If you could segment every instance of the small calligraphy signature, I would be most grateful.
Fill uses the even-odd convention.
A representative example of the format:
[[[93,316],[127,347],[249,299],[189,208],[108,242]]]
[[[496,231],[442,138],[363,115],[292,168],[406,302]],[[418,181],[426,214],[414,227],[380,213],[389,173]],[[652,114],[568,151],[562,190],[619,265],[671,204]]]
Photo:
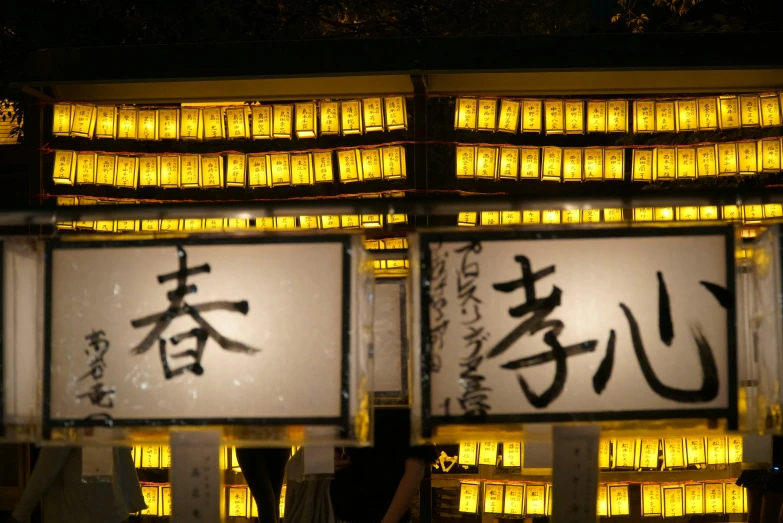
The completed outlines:
[[[92,385],[87,392],[77,395],[77,399],[88,398],[92,405],[104,408],[114,408],[113,397],[116,390],[112,387],[106,387],[103,382],[104,373],[107,366],[106,360],[106,356],[110,348],[110,342],[105,336],[105,332],[101,330],[98,331],[94,330],[91,333],[85,336],[89,348],[84,351],[88,358],[88,364],[89,370],[79,378],[80,382],[92,377]]]

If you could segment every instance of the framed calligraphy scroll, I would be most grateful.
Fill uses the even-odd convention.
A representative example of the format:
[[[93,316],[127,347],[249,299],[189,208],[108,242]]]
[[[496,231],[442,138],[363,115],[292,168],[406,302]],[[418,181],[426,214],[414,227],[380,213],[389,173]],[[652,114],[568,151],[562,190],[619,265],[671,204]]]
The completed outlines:
[[[305,425],[338,427],[344,434],[349,432],[359,404],[359,383],[369,378],[360,374],[360,332],[368,327],[360,325],[360,294],[371,287],[357,284],[363,250],[358,236],[337,235],[313,237],[208,238],[94,243],[58,242],[48,244],[46,275],[44,407],[44,428],[48,431],[55,427],[209,425]]]
[[[373,328],[374,348],[374,399],[376,405],[407,405],[409,401],[409,354],[406,288],[408,281],[404,278],[393,279],[383,278],[375,281],[375,304]]]
[[[423,438],[431,437],[438,426],[588,420],[643,420],[676,418],[727,419],[729,428],[737,426],[737,374],[736,367],[734,237],[732,229],[715,227],[552,231],[452,232],[421,234],[412,245],[417,327],[413,346],[418,348],[415,387],[420,404],[414,405]]]

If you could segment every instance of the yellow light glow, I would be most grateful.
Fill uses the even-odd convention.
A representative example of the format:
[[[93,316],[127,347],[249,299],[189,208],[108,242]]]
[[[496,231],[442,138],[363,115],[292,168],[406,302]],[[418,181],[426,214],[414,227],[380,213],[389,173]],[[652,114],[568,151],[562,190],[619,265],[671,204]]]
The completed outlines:
[[[683,491],[682,487],[667,487],[665,486],[661,489],[663,490],[664,508],[664,518],[671,517],[679,517],[683,515]]]
[[[160,447],[156,446],[142,446],[141,468],[160,468]]]
[[[599,468],[604,469],[610,468],[610,450],[612,441],[608,439],[599,439],[598,462]]]
[[[319,229],[319,221],[320,221],[318,216],[299,216],[300,228],[305,229]]]
[[[635,468],[636,446],[636,440],[632,438],[624,438],[614,440],[613,451],[614,461],[613,468]]]
[[[622,209],[618,208],[604,208],[603,211],[603,218],[605,222],[623,222],[623,214]]]
[[[475,442],[462,442],[459,446],[459,465],[467,465],[469,466],[476,465],[477,443]]]
[[[340,228],[360,228],[360,215],[340,215]]]
[[[111,139],[116,137],[117,110],[115,106],[97,106],[97,118],[95,132],[95,137],[100,139],[107,138]]]
[[[501,225],[517,225],[521,224],[521,211],[505,211],[501,213]]]
[[[677,175],[678,179],[691,179],[696,177],[696,153],[695,148],[689,147],[682,147],[677,149]]]
[[[248,509],[247,505],[248,499],[248,489],[244,487],[228,487],[229,506],[228,515],[231,517],[246,517]]]
[[[660,440],[651,438],[642,438],[640,442],[640,454],[639,465],[641,468],[652,469],[658,468],[658,461]]]
[[[147,508],[139,512],[143,515],[150,515],[155,516],[159,515],[159,491],[160,487],[156,486],[142,486],[141,489]]]
[[[55,136],[69,136],[70,132],[72,116],[73,106],[67,103],[55,103],[53,107],[53,119],[52,134]]]
[[[699,209],[699,220],[718,220],[718,210],[717,206],[701,206]]]
[[[750,174],[754,174],[758,172],[758,163],[757,144],[753,142],[737,142],[737,148],[739,169],[739,173],[743,175]]]
[[[268,230],[272,230],[275,228],[274,223],[274,217],[259,217],[255,219],[257,229]]]
[[[488,465],[495,466],[497,461],[497,442],[489,441],[480,441],[479,460],[479,465]],[[484,223],[483,220],[483,212],[482,215],[482,224]]]
[[[560,210],[544,210],[541,214],[542,219],[542,223],[550,225],[555,224],[560,224]]]
[[[140,230],[147,232],[154,232],[160,230],[160,220],[141,220],[141,225]]]
[[[563,149],[556,147],[543,147],[543,159],[541,171],[541,180],[546,181],[560,181],[561,179],[563,153]]]
[[[179,140],[179,123],[180,113],[178,109],[158,109],[158,135],[160,139],[166,139]]]
[[[584,151],[584,180],[603,180],[603,168],[604,150],[600,148],[586,148]]]
[[[171,487],[163,486],[161,488],[161,516],[171,516],[172,512],[172,504]]]
[[[598,516],[609,516],[608,505],[608,489],[607,485],[602,484],[598,486],[597,499],[597,503],[596,512]]]
[[[180,220],[176,219],[160,219],[160,230],[166,232],[172,232],[180,230]]]
[[[75,137],[92,138],[96,122],[96,107],[91,105],[81,105],[77,104],[73,106],[72,113],[72,117],[70,127],[70,135]]]
[[[321,215],[321,225],[323,229],[334,229],[340,227],[340,217],[335,215]]]
[[[781,126],[780,99],[777,94],[760,97],[760,116],[761,126],[764,127]]]
[[[124,156],[117,157],[117,163],[115,177],[115,186],[135,189],[138,185],[139,173],[142,162],[147,162],[143,165],[150,165],[156,180],[153,181],[157,182],[157,157],[146,157],[136,158]]]
[[[758,127],[760,124],[760,100],[759,96],[747,95],[739,96],[739,102],[740,122],[742,127]]]
[[[466,178],[471,179],[475,178],[475,164],[476,148],[469,146],[456,146],[456,174],[457,178]],[[338,159],[340,153],[338,151]]]
[[[458,98],[456,103],[455,124],[454,122],[455,129],[470,130],[476,130],[477,124],[478,100],[474,98]]]
[[[697,107],[697,101],[694,99],[689,99],[687,100],[679,100],[676,102],[677,118],[677,132],[684,131],[697,131],[699,123]]]
[[[370,215],[364,214],[360,216],[360,226],[363,228],[376,228],[383,227],[383,215]]]
[[[521,166],[520,173],[520,179],[538,179],[540,171],[540,149],[536,148],[522,148],[520,151],[520,162]]]
[[[764,207],[764,217],[767,219],[780,218],[783,214],[783,205],[779,204],[766,204],[762,207]]]
[[[230,139],[241,139],[248,138],[249,134],[249,112],[247,107],[231,107],[226,109],[226,118],[228,130],[228,135],[226,136]]]
[[[564,134],[564,104],[562,100],[547,100],[544,102],[545,124],[545,132],[547,135],[554,134]]]
[[[361,179],[364,181],[378,180],[382,179],[381,152],[379,148],[373,148],[360,150],[360,154],[362,163],[361,168],[362,175]]]
[[[340,132],[340,104],[337,102],[320,102],[319,106],[320,120],[320,134],[324,136],[329,135],[338,135]],[[354,112],[354,118],[356,117]]]
[[[486,483],[484,491],[484,513],[493,513],[498,514],[503,513],[503,500],[504,488],[502,484],[494,484]]]
[[[207,218],[203,220],[203,229],[207,230],[218,231],[224,229],[224,218]]]
[[[654,149],[633,149],[633,168],[632,177],[633,181],[643,181],[650,182],[655,179],[654,168]]]
[[[316,106],[314,102],[307,103],[299,103],[295,104],[295,130],[297,138],[316,138],[316,132],[315,119]]]
[[[656,180],[672,180],[676,179],[676,148],[656,148],[655,153]]]
[[[251,188],[261,187],[265,187],[269,186],[269,173],[271,168],[269,155],[247,155],[248,169],[248,183]]]
[[[718,174],[721,176],[730,176],[738,173],[737,150],[737,145],[734,143],[720,143],[717,147],[717,160]]]
[[[203,118],[204,122],[203,126],[204,136],[204,140],[217,140],[225,138],[225,125],[224,123],[225,107],[205,107],[203,110]]]
[[[717,99],[714,97],[707,97],[705,98],[699,98],[698,103],[699,130],[703,131],[710,130],[718,130],[718,113]]]
[[[297,229],[296,218],[292,216],[283,216],[279,217],[274,217],[274,228],[283,230],[290,229]]]
[[[728,436],[728,459],[729,463],[741,463],[743,458],[743,437],[739,435]]]
[[[722,96],[719,98],[720,114],[720,127],[724,129],[740,128],[740,109],[738,100],[736,96]]]
[[[655,209],[655,221],[672,221],[674,218],[674,209],[671,207],[659,207]]]
[[[497,162],[498,148],[494,147],[477,147],[476,166],[476,179],[489,179],[494,180],[496,177],[498,160]]]
[[[403,238],[388,238],[383,241],[386,249],[408,249],[408,243],[406,238],[402,237]]]
[[[158,140],[158,113],[156,109],[138,109],[138,119],[137,140]]]
[[[185,188],[202,187],[201,162],[199,155],[183,155],[179,157],[180,163],[180,187]]]
[[[734,483],[725,483],[725,492],[724,496],[725,500],[725,508],[724,510],[726,514],[743,514],[747,509],[744,499],[746,494],[746,490],[738,486]]]
[[[563,181],[582,181],[582,149],[571,148],[563,149]]]
[[[763,206],[758,204],[754,205],[743,205],[742,208],[743,213],[743,217],[745,221],[758,221],[763,219]]]
[[[501,147],[500,151],[499,178],[503,179],[518,180],[519,164],[519,149],[514,147]]]
[[[704,438],[700,437],[694,437],[692,438],[686,438],[687,460],[688,465],[705,464],[706,460],[705,445]]]
[[[546,505],[546,489],[544,485],[526,485],[526,508],[525,513],[528,515],[545,515]]]
[[[199,185],[203,188],[222,188],[224,183],[223,160],[221,156],[213,155],[202,155],[200,158],[200,174],[201,180]],[[187,168],[183,162],[183,176]]]
[[[494,132],[496,130],[497,122],[496,123],[497,115],[497,99],[478,99],[477,126],[477,131],[490,131]]]
[[[681,468],[685,466],[684,453],[684,447],[683,438],[667,438],[663,440],[664,450],[664,466],[667,468]]]
[[[388,146],[381,148],[382,166],[382,174],[384,179],[389,180],[405,179],[407,176],[405,150],[403,146]],[[331,166],[331,155],[329,161]]]
[[[367,98],[362,101],[364,128],[365,132],[382,131],[384,130],[383,110],[381,98]]]
[[[513,515],[521,515],[522,512],[525,494],[525,489],[524,485],[516,485],[506,484],[505,491],[504,514]]]
[[[498,131],[503,132],[516,133],[519,125],[520,115],[520,102],[506,99],[502,99],[500,103],[500,108],[498,126]]]
[[[313,185],[313,170],[312,155],[309,153],[304,153],[302,154],[291,154],[291,173],[292,185]]]
[[[552,514],[552,487],[551,483],[546,485],[546,490],[547,508],[546,515],[551,516]]]
[[[245,229],[249,228],[249,219],[233,218],[225,218],[225,228],[232,230]]]
[[[361,160],[360,151],[358,150],[353,150],[339,151],[337,152],[340,175],[340,181],[343,183],[356,182],[362,179],[361,172]]]
[[[137,130],[138,110],[134,107],[120,107],[118,111],[118,117],[117,138],[130,139],[135,139],[137,136]]]
[[[685,485],[685,515],[699,514],[704,514],[703,491],[703,484],[697,484],[695,485]]]
[[[249,505],[250,505],[249,513],[248,517],[253,518],[258,518],[258,509],[257,504],[251,493],[250,493],[250,501]],[[281,490],[281,504],[284,503],[284,498]],[[283,514],[281,512],[280,517],[282,518]],[[282,487],[285,488],[285,485]]]
[[[78,153],[76,163],[77,163],[76,180],[76,184],[95,184],[96,167],[97,155],[93,153]]]
[[[407,117],[406,102],[403,96],[384,97],[385,114],[386,122],[386,127],[389,131],[407,129]]]
[[[611,133],[617,132],[626,133],[628,132],[628,100],[609,100],[607,103],[607,109],[608,131]]]
[[[641,484],[642,500],[642,516],[661,516],[663,511],[662,508],[662,499],[661,486],[656,484]]]
[[[459,512],[468,513],[476,513],[478,508],[479,489],[479,485],[474,483],[461,483],[460,486]]]
[[[655,128],[657,132],[676,132],[675,105],[675,101],[655,101]]]
[[[597,223],[601,221],[601,209],[587,209],[581,211],[581,221],[584,223]]]
[[[610,516],[625,516],[629,515],[629,490],[627,485],[611,485],[609,488]]]
[[[333,182],[333,173],[332,152],[315,152],[311,154],[314,166],[314,172],[315,182]]]
[[[723,485],[719,483],[706,483],[704,486],[704,512],[707,514],[717,514],[722,513],[724,508],[723,497]]]
[[[246,158],[244,154],[229,153],[227,156],[226,187],[245,187]]]
[[[634,133],[648,133],[655,132],[656,128],[655,119],[655,101],[651,100],[637,100],[633,102],[634,120]]]
[[[741,221],[741,210],[739,206],[733,205],[724,205],[722,208],[723,219],[727,221]]]
[[[605,133],[607,129],[607,120],[606,116],[607,110],[607,106],[605,101],[588,101],[586,105],[587,117],[587,132]]]
[[[407,214],[401,213],[397,213],[393,214],[387,214],[386,216],[387,224],[391,225],[392,224],[408,224],[408,219]]]
[[[526,225],[535,224],[541,224],[541,212],[537,210],[526,210],[522,212],[522,223]]]
[[[584,101],[578,100],[566,100],[564,106],[565,130],[566,134],[584,134]]]
[[[500,212],[496,211],[481,211],[481,225],[486,226],[495,226],[500,225]]]
[[[724,464],[727,462],[726,449],[726,438],[722,435],[717,437],[707,437],[706,443],[707,457],[707,464]]]
[[[477,223],[477,212],[460,212],[458,215],[458,226],[475,226]]]
[[[717,176],[716,157],[716,147],[714,146],[702,146],[696,148],[697,160],[697,173],[698,177]]]
[[[203,118],[203,110],[200,108],[182,106],[180,110],[180,124],[179,135],[182,140],[199,140],[203,135],[203,129],[204,125]]]
[[[606,149],[604,159],[604,180],[624,180],[624,149]]]
[[[269,154],[271,169],[271,183],[272,187],[291,184],[291,176],[290,155],[287,153]]]
[[[503,447],[502,462],[504,467],[521,467],[522,459],[522,449],[521,442],[517,441],[512,442],[502,442]]]
[[[187,231],[198,231],[203,229],[203,225],[204,223],[203,219],[189,218],[181,220],[180,230]]]
[[[781,142],[779,138],[772,139],[764,139],[759,142],[758,150],[759,152],[759,164],[760,162],[762,172],[779,172],[781,169]]]
[[[287,485],[284,484],[281,489],[281,492],[279,508],[279,515],[282,520],[285,514],[285,502],[287,489]],[[257,517],[257,513],[256,515],[252,515],[249,517]]]
[[[521,124],[523,133],[531,132],[536,133],[540,133],[542,130],[542,100],[524,100],[522,103],[522,115]]]

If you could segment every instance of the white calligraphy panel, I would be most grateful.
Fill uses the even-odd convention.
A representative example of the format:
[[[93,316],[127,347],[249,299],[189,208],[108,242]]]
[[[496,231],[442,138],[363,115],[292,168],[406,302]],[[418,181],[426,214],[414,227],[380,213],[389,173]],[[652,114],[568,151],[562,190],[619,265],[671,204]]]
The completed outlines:
[[[554,421],[581,419],[608,420],[707,417],[729,419],[730,425],[736,424],[736,371],[735,362],[733,236],[728,228],[694,229],[638,229],[603,231],[587,231],[425,234],[420,236],[417,290],[421,293],[421,356],[417,387],[421,397],[423,436],[440,424]]]
[[[347,424],[351,379],[350,329],[353,313],[351,282],[356,269],[351,253],[359,252],[358,239],[338,236],[323,238],[290,238],[234,240],[192,240],[157,242],[119,242],[107,244],[52,244],[48,261],[46,371],[44,417],[48,427],[102,425],[109,417],[114,425],[233,423],[341,425]]]

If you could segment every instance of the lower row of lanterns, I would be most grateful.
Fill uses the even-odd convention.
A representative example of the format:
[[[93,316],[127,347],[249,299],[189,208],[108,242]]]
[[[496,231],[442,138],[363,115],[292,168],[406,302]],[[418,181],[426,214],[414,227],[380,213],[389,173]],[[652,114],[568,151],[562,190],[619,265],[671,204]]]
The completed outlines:
[[[668,483],[641,483],[641,515],[645,517],[661,517],[665,518],[704,514],[742,514],[747,512],[747,491],[730,480],[718,482]],[[477,513],[537,516],[552,515],[553,496],[551,484],[518,483],[514,482],[499,483],[488,481],[482,484],[478,482],[464,482],[460,483],[459,512],[477,514]],[[631,514],[629,484],[599,484],[597,499],[597,516],[627,516]]]
[[[146,483],[141,486],[147,508],[139,513],[143,516],[151,516],[166,517],[172,515],[172,497],[170,484],[158,484]],[[253,518],[258,517],[258,509],[256,501],[247,487],[242,485],[224,487],[226,508],[225,513],[230,517],[240,517]],[[286,488],[283,484],[279,509],[281,517],[284,517]]]

